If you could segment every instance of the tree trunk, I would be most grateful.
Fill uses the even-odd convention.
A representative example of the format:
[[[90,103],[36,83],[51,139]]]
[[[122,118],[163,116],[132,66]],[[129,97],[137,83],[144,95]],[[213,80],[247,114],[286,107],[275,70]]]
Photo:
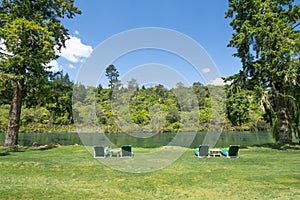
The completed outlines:
[[[22,79],[20,80],[15,80],[13,83],[13,94],[9,115],[8,125],[7,128],[5,142],[4,146],[13,146],[18,145],[18,135],[20,124],[20,119],[22,103],[23,88],[24,84],[24,80]]]
[[[277,142],[283,144],[288,143],[292,143],[292,132],[290,123],[287,115],[287,111],[284,97],[280,94],[277,95],[275,102],[276,110],[277,122],[276,126],[277,130],[276,129],[277,136],[276,138]]]

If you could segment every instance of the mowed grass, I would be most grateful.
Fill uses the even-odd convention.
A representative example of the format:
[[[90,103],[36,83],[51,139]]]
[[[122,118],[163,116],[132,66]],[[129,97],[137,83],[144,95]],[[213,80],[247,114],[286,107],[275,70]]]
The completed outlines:
[[[217,158],[200,159],[193,156],[192,149],[188,149],[181,158],[163,169],[148,173],[128,173],[115,170],[104,165],[98,160],[93,158],[89,151],[83,146],[63,146],[44,150],[27,149],[23,152],[7,152],[5,148],[0,149],[0,199],[127,199],[252,199],[300,199],[300,150],[281,150],[259,147],[252,147],[240,149],[240,159]],[[134,148],[136,156],[139,156],[139,152],[155,151],[155,149],[144,149]],[[107,158],[111,159],[121,159],[119,158]]]

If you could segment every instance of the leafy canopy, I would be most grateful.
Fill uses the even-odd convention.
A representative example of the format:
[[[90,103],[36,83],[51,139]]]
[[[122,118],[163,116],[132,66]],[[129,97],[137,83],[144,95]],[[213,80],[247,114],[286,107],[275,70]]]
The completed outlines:
[[[6,62],[2,62],[0,70],[4,73],[19,75],[18,78],[24,78],[27,76],[39,76],[47,68],[46,65],[52,60],[56,58],[55,49],[59,50],[63,47],[65,42],[68,38],[68,30],[63,25],[59,19],[65,17],[72,18],[75,14],[79,14],[82,12],[74,6],[74,0],[3,0],[0,4],[0,37],[4,45],[1,45],[1,57]]]
[[[300,5],[294,5],[292,0],[250,0],[229,0],[229,9],[226,14],[226,18],[233,18],[230,24],[235,31],[228,46],[238,49],[234,56],[241,58],[243,68],[237,76],[229,77],[250,87],[257,85],[267,88],[272,87],[277,90],[282,87],[284,82],[287,85],[296,85],[298,68],[296,60],[299,60],[300,36],[299,31],[296,30],[297,22],[299,22],[300,12]]]

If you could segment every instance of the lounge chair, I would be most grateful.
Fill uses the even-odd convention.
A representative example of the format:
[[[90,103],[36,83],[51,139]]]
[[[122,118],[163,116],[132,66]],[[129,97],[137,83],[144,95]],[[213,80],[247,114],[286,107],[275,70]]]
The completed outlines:
[[[109,156],[109,150],[108,150],[101,145],[97,146],[94,146],[94,158],[105,158]]]
[[[199,148],[199,150],[193,150],[195,156],[199,158],[208,158],[210,157],[209,150],[209,145],[200,145]]]
[[[222,155],[227,157],[228,158],[239,158],[239,154],[238,154],[240,146],[241,145],[230,145],[229,149],[227,150],[221,150],[221,153]]]
[[[134,153],[132,149],[131,145],[123,145],[121,148],[121,157],[124,158],[132,158],[134,155]]]

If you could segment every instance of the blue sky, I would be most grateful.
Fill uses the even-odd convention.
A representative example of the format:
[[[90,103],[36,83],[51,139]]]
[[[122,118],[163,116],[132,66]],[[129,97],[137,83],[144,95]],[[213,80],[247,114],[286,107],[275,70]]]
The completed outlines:
[[[219,71],[220,76],[227,76],[237,73],[241,67],[239,59],[231,56],[236,50],[226,47],[230,39],[233,32],[229,24],[231,19],[225,19],[224,16],[228,6],[227,0],[212,0],[208,1],[194,0],[189,0],[185,1],[181,0],[76,0],[75,3],[82,12],[82,15],[78,15],[73,19],[67,19],[63,21],[64,25],[68,28],[71,38],[67,44],[67,48],[61,54],[61,58],[57,59],[56,67],[68,73],[74,81],[76,78],[80,69],[85,63],[92,51],[102,43],[114,35],[127,30],[146,27],[157,27],[170,29],[181,33],[191,38],[201,45],[210,56]],[[177,56],[166,52],[150,49],[140,51],[132,52],[122,56],[113,62],[122,76],[133,68],[144,64],[153,63],[158,63],[163,64],[175,69],[185,77],[191,83],[198,81],[205,82],[195,73],[195,69],[184,60]],[[99,81],[103,86],[107,86],[104,77]]]

